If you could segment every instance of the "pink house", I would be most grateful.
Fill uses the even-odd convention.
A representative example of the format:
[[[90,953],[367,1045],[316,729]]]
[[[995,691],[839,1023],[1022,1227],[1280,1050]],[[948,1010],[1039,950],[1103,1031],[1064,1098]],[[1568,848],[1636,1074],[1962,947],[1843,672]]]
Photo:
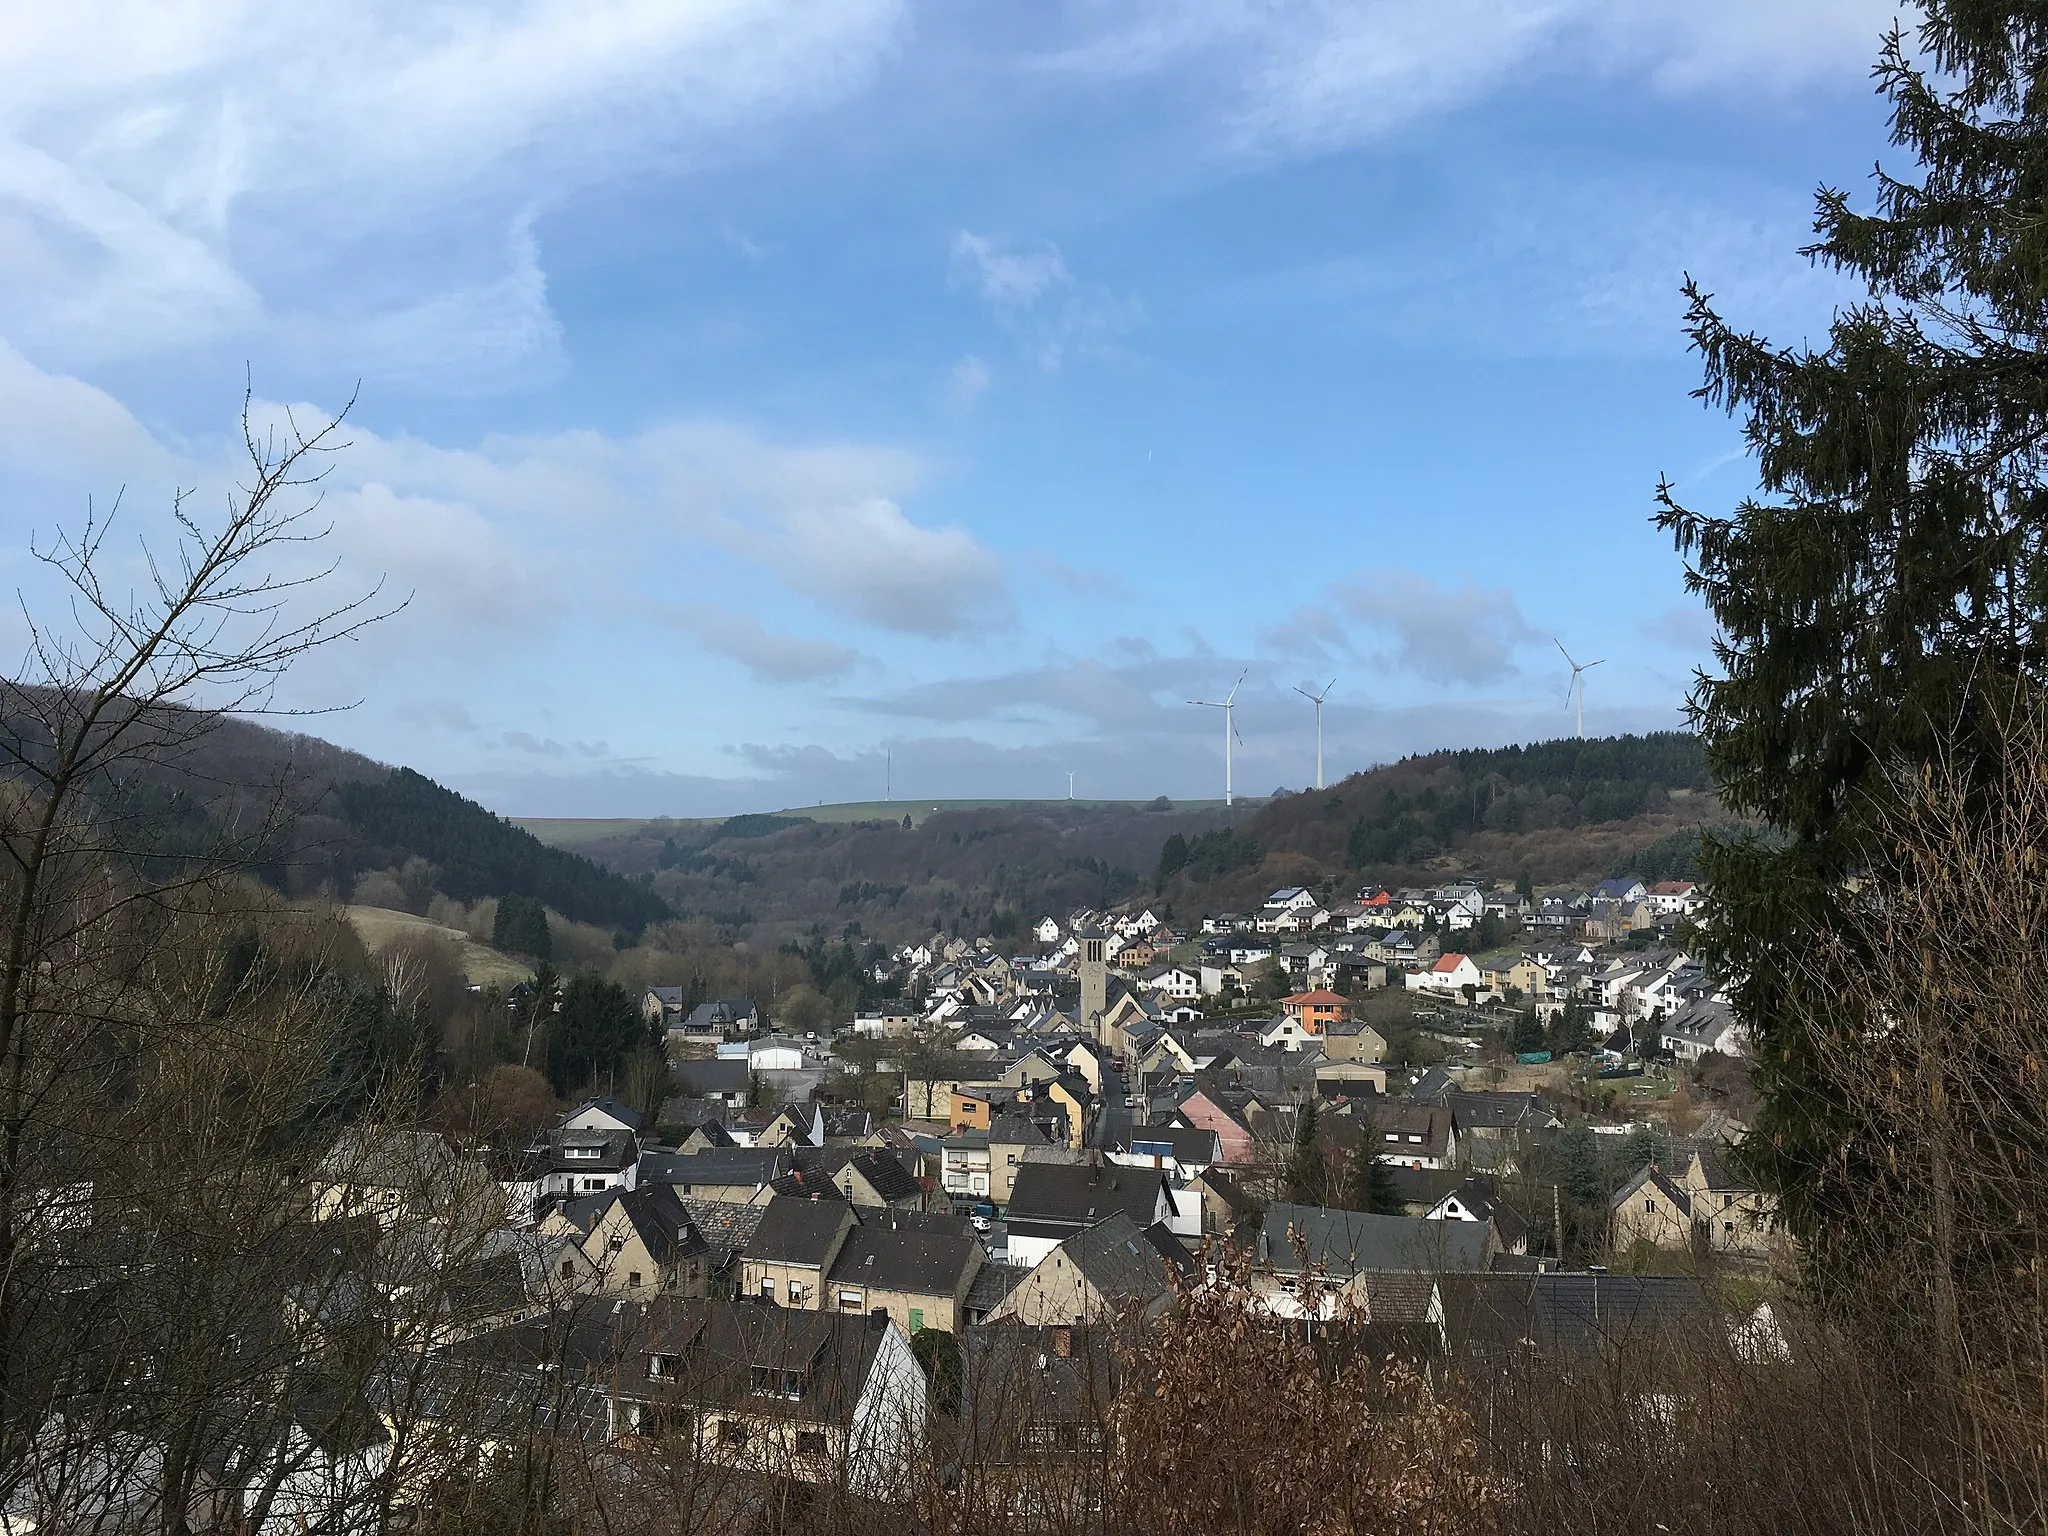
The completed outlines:
[[[1178,1106],[1177,1115],[1191,1126],[1215,1132],[1220,1144],[1220,1163],[1226,1166],[1246,1166],[1254,1161],[1254,1140],[1251,1130],[1230,1111],[1197,1090]]]

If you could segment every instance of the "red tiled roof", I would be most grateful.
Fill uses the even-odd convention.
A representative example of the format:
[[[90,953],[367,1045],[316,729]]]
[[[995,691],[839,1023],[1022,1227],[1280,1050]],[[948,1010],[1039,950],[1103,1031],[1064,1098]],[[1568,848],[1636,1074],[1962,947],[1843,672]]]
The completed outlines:
[[[1456,970],[1460,964],[1464,962],[1466,958],[1463,954],[1455,953],[1446,953],[1439,958],[1432,967],[1432,971],[1446,973]]]

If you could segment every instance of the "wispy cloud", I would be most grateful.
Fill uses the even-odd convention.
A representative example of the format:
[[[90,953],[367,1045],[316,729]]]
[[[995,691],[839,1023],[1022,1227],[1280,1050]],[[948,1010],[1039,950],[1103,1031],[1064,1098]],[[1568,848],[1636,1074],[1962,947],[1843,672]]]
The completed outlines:
[[[858,665],[862,658],[856,650],[827,641],[771,632],[755,616],[714,603],[704,602],[688,605],[659,605],[662,620],[691,634],[705,650],[740,663],[756,681],[772,684],[816,681],[841,677]]]
[[[978,293],[988,303],[1004,311],[1029,308],[1053,290],[1073,282],[1058,248],[1048,243],[1031,246],[1006,245],[991,238],[963,230],[955,235],[950,249],[954,280]]]

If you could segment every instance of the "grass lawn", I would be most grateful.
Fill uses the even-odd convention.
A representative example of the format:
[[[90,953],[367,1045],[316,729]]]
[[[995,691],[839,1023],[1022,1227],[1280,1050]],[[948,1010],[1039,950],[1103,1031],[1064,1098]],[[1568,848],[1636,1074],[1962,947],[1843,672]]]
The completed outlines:
[[[373,954],[403,937],[432,936],[454,945],[459,952],[459,962],[471,983],[506,986],[531,977],[531,966],[476,942],[460,930],[448,928],[411,913],[371,906],[351,905],[345,909],[360,939]]]

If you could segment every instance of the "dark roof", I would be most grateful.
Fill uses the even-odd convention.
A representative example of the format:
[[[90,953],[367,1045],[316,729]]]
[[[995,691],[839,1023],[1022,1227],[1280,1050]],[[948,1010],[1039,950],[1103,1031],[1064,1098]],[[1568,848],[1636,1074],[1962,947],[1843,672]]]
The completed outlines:
[[[731,1203],[689,1199],[682,1202],[696,1231],[709,1248],[716,1266],[725,1269],[752,1239],[759,1225],[765,1207],[736,1205]]]
[[[921,1191],[921,1186],[904,1166],[902,1160],[893,1152],[881,1149],[866,1149],[845,1164],[870,1185],[878,1197],[886,1202],[916,1197]]]
[[[1028,1274],[1028,1270],[1004,1264],[985,1264],[976,1273],[963,1304],[970,1314],[983,1315],[995,1309]]]
[[[1610,1199],[1610,1208],[1617,1209],[1646,1184],[1651,1185],[1669,1201],[1680,1216],[1689,1217],[1691,1213],[1691,1201],[1689,1195],[1655,1165],[1649,1165],[1641,1170],[1618,1190]]]
[[[849,1423],[889,1327],[887,1318],[770,1306],[754,1303],[662,1297],[623,1308],[627,1345],[615,1380],[619,1396],[644,1402],[683,1401],[702,1407],[741,1403],[749,1415],[770,1415],[812,1422]],[[675,1359],[674,1375],[653,1376],[652,1357],[658,1354]],[[759,1371],[775,1372],[773,1391],[760,1391]]]
[[[1173,1290],[1173,1274],[1189,1281],[1196,1271],[1192,1259],[1161,1223],[1147,1223],[1142,1227],[1121,1211],[1066,1239],[1044,1262],[1061,1258],[1080,1272],[1098,1295],[1112,1302],[1134,1301],[1148,1305]]]
[[[701,1029],[731,1025],[753,1019],[758,1016],[755,1004],[750,1000],[717,1000],[698,1005],[688,1017],[687,1024],[693,1028]]]
[[[1464,1176],[1455,1169],[1421,1169],[1390,1165],[1387,1170],[1391,1186],[1403,1204],[1432,1206],[1464,1182]]]
[[[637,1142],[632,1132],[619,1130],[596,1131],[556,1129],[548,1134],[549,1169],[556,1172],[619,1172],[633,1165],[638,1155]],[[568,1157],[568,1148],[587,1149],[597,1148],[596,1157]]]
[[[677,1062],[672,1071],[685,1094],[698,1096],[723,1095],[746,1092],[751,1080],[750,1063],[747,1059],[705,1059]]]
[[[686,1154],[649,1151],[642,1156],[639,1171],[640,1183],[656,1182],[678,1186],[686,1193],[691,1189],[731,1186],[758,1186],[768,1184],[794,1166],[793,1154],[787,1147],[732,1147]]]
[[[1438,1282],[1444,1305],[1446,1330],[1454,1352],[1496,1360],[1524,1354],[1587,1355],[1607,1345],[1704,1325],[1710,1317],[1706,1294],[1697,1278],[1686,1276],[1634,1276],[1597,1273],[1497,1274],[1445,1276]]]
[[[1102,1165],[1025,1162],[1018,1167],[1007,1212],[1013,1232],[1023,1223],[1072,1228],[1088,1226],[1118,1212],[1128,1215],[1142,1228],[1153,1223],[1159,1194],[1165,1186],[1165,1174],[1153,1169]]]
[[[1012,1144],[1033,1145],[1045,1143],[1048,1139],[1035,1123],[1024,1115],[1007,1112],[993,1116],[986,1135],[989,1144]]]
[[[1702,1142],[1694,1150],[1701,1163],[1707,1189],[1715,1193],[1749,1192],[1755,1189],[1755,1183],[1737,1167],[1735,1161],[1729,1154],[1731,1149],[1722,1143]]]
[[[1491,1222],[1503,1246],[1512,1247],[1526,1240],[1529,1232],[1528,1221],[1501,1195],[1496,1179],[1490,1174],[1477,1174],[1462,1181],[1448,1194],[1455,1194],[1460,1205],[1477,1220]]]
[[[1490,1224],[1440,1221],[1275,1203],[1268,1208],[1258,1239],[1259,1258],[1281,1273],[1297,1273],[1304,1264],[1296,1240],[1304,1247],[1307,1265],[1320,1266],[1330,1278],[1341,1281],[1360,1271],[1400,1270],[1433,1273],[1483,1271],[1494,1236]]]
[[[823,1268],[831,1256],[832,1244],[840,1229],[853,1220],[849,1206],[842,1201],[805,1200],[776,1196],[767,1203],[757,1229],[745,1249],[745,1256],[750,1259]]]
[[[828,1284],[856,1284],[921,1295],[952,1296],[958,1293],[970,1267],[981,1258],[980,1242],[970,1231],[953,1233],[922,1226],[900,1227],[888,1223],[888,1212],[871,1212],[868,1219],[848,1236],[828,1276]]]
[[[1206,1164],[1218,1161],[1220,1157],[1220,1139],[1212,1129],[1178,1126],[1128,1126],[1114,1138],[1110,1149],[1126,1154],[1133,1153],[1140,1143],[1169,1148],[1167,1155],[1180,1162]]]
[[[1446,1086],[1428,1097],[1428,1101],[1449,1109],[1455,1117],[1461,1133],[1476,1129],[1524,1129],[1548,1127],[1560,1123],[1561,1116],[1538,1094],[1468,1091]],[[1420,1101],[1425,1097],[1418,1091],[1410,1096]]]
[[[641,1113],[615,1097],[609,1096],[595,1096],[586,1100],[562,1118],[566,1120],[591,1109],[596,1109],[617,1120],[626,1127],[638,1131],[644,1118]]]

